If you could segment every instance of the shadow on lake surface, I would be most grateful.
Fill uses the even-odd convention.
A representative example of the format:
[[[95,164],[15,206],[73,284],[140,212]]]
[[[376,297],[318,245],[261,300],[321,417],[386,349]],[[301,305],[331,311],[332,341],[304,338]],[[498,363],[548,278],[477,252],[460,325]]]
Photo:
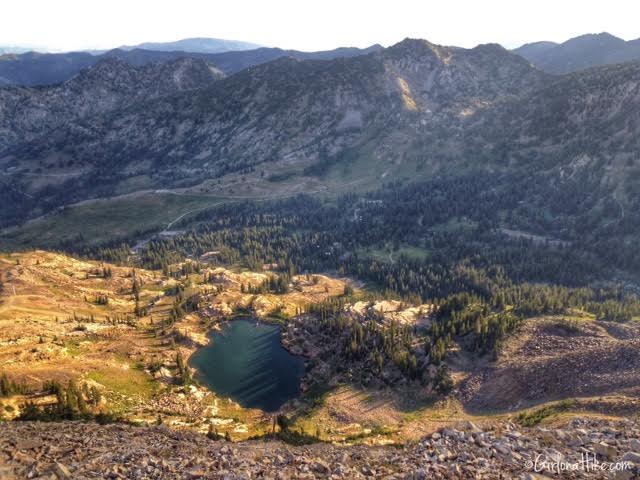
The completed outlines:
[[[280,343],[280,326],[259,323],[249,319],[240,319],[223,324],[221,330],[210,334],[211,341],[209,345],[198,350],[192,355],[190,363],[197,371],[198,380],[220,396],[229,397],[244,407],[261,409],[268,412],[276,411],[287,401],[298,396],[300,392],[300,382],[304,372],[304,359],[289,353]]]

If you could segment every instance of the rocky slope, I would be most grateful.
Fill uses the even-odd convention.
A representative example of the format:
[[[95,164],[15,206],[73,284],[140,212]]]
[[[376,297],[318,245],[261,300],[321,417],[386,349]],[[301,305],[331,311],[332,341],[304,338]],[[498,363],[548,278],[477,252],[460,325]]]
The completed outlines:
[[[109,85],[131,77],[130,71],[141,72],[134,91],[105,89],[101,80],[84,73],[86,95],[66,83],[60,87],[0,90],[1,161],[15,194],[24,198],[13,218],[27,216],[35,204],[46,210],[89,197],[110,195],[115,190],[130,192],[139,180],[148,188],[186,187],[220,179],[226,175],[251,176],[264,183],[265,172],[276,166],[290,176],[318,179],[334,169],[344,168],[344,180],[361,181],[348,173],[353,163],[373,177],[392,179],[395,171],[458,172],[470,169],[517,172],[523,176],[548,176],[534,180],[557,189],[557,198],[547,194],[522,200],[538,208],[566,207],[596,215],[603,209],[622,209],[623,216],[636,211],[637,189],[633,188],[640,166],[634,152],[638,149],[640,64],[631,63],[557,77],[540,72],[520,57],[494,44],[467,49],[437,46],[426,41],[408,39],[389,48],[364,55],[327,61],[301,61],[288,57],[244,70],[217,82],[195,88],[206,75],[192,72],[200,62],[183,60],[192,66],[191,80],[178,82],[170,67],[157,65],[136,69],[119,62],[107,62]],[[588,199],[577,206],[559,197],[579,184]],[[278,181],[268,182],[268,190],[279,189]],[[581,218],[576,224],[591,224]]]
[[[507,341],[496,362],[488,366],[478,365],[461,384],[459,396],[469,410],[514,410],[549,401],[577,397],[586,397],[626,396],[630,403],[623,402],[619,405],[637,409],[638,386],[640,379],[640,344],[638,340],[639,329],[637,323],[623,324],[587,321],[567,322],[554,317],[526,321],[516,336]]]
[[[482,46],[471,50],[442,47],[419,40],[407,40],[386,50],[358,57],[328,61],[301,61],[285,58],[241,72],[211,86],[158,98],[143,87],[157,83],[158,76],[143,71],[149,82],[140,82],[139,93],[132,98],[125,92],[118,98],[125,107],[80,117],[68,112],[85,103],[86,97],[70,90],[68,85],[37,90],[3,90],[2,111],[3,154],[6,167],[23,173],[27,164],[44,169],[63,163],[73,166],[73,171],[99,168],[108,175],[117,175],[128,169],[136,174],[154,175],[161,169],[164,177],[155,181],[165,187],[170,179],[214,178],[231,171],[235,172],[264,163],[283,160],[302,166],[321,161],[332,162],[348,148],[360,149],[370,144],[377,156],[389,156],[388,161],[398,161],[422,131],[448,129],[459,126],[464,118],[504,97],[528,92],[547,78],[520,58],[495,45]],[[118,78],[125,77],[130,67],[120,64]],[[50,105],[41,101],[52,97],[56,100]]]
[[[470,423],[448,428],[432,434],[415,445],[402,448],[362,447],[343,447],[324,444],[295,447],[272,441],[233,444],[210,440],[202,435],[175,432],[162,427],[134,427],[126,425],[98,426],[94,424],[72,423],[47,424],[20,422],[5,424],[0,430],[0,473],[4,479],[33,478],[66,480],[84,478],[139,479],[235,479],[246,478],[313,479],[317,478],[348,479],[375,478],[396,479],[459,478],[494,479],[513,478],[535,480],[555,478],[561,468],[562,478],[627,479],[637,478],[640,466],[640,426],[632,421],[620,422],[595,421],[584,419],[556,427],[522,429],[505,422],[484,430]]]
[[[136,67],[116,58],[108,58],[87,69],[60,85],[44,89],[22,88],[10,88],[0,89],[0,148],[32,141],[57,129],[71,126],[79,128],[87,117],[101,118],[109,112],[146,100],[206,86],[223,77],[222,72],[203,61],[184,58],[165,63]]]

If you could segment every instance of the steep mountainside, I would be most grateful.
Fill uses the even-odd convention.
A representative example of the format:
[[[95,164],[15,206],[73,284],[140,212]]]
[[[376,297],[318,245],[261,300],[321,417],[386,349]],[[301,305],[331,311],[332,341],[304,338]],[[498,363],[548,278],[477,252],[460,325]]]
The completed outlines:
[[[486,108],[504,97],[521,95],[542,84],[547,76],[529,66],[526,61],[496,45],[485,45],[470,50],[442,47],[420,40],[406,40],[393,47],[367,55],[324,61],[301,61],[288,57],[243,71],[208,87],[161,96],[149,93],[144,85],[155,85],[158,77],[146,73],[150,83],[136,82],[139,92],[116,95],[100,113],[80,115],[76,112],[87,100],[68,86],[37,89],[4,89],[1,157],[7,171],[19,181],[14,186],[49,207],[104,194],[106,190],[131,178],[145,176],[147,187],[163,188],[196,183],[228,173],[247,171],[261,164],[283,161],[319,173],[338,161],[348,151],[361,158],[365,150],[386,162],[400,162],[407,153],[420,148],[421,136],[460,127],[472,113]],[[110,62],[117,72],[114,78],[126,77],[137,69],[122,63]],[[32,175],[57,169],[55,183],[46,178],[33,183]],[[43,98],[53,98],[52,104],[34,110],[31,105],[41,105]],[[74,178],[62,184],[60,175],[74,174]],[[164,68],[158,65],[147,68],[144,72]],[[102,190],[95,190],[97,176]]]
[[[146,158],[160,165],[170,162],[175,169],[208,167],[206,173],[214,176],[229,170],[235,170],[280,158],[294,152],[301,158],[317,159],[322,149],[332,155],[348,146],[354,146],[367,140],[370,134],[387,136],[407,128],[413,129],[436,124],[441,128],[460,124],[465,117],[505,96],[522,94],[540,84],[546,78],[518,57],[497,46],[490,45],[468,50],[441,47],[422,41],[408,40],[385,51],[364,56],[327,62],[301,61],[285,58],[240,73],[206,88],[147,102],[143,107],[137,106],[123,109],[107,118],[101,116],[82,119],[86,128],[79,129],[70,122],[64,122],[65,150],[80,165],[122,166]],[[60,154],[55,140],[48,136],[25,146],[6,144],[5,153],[27,161]],[[18,138],[25,121],[21,112],[5,115],[7,138]],[[91,144],[91,156],[85,155],[87,143]],[[49,90],[32,91],[38,95]]]
[[[533,165],[539,171],[550,171],[549,181],[560,190],[572,191],[579,184],[584,195],[591,197],[587,204],[579,204],[567,199],[555,202],[559,209],[572,209],[575,215],[593,209],[601,212],[613,210],[620,219],[629,223],[638,203],[637,184],[640,173],[640,161],[638,157],[640,122],[640,63],[630,63],[594,69],[557,78],[532,94],[526,101],[506,101],[479,118],[465,133],[465,146],[474,157],[529,173]],[[584,224],[582,228],[591,229],[597,225]],[[600,225],[610,229],[611,225]]]
[[[538,42],[524,45],[514,50],[514,52],[526,58],[539,68],[550,73],[562,74],[586,69],[591,67],[625,62],[640,59],[640,40],[626,41],[606,33],[590,34],[573,38],[561,44],[550,42]]]
[[[135,67],[119,59],[108,58],[87,69],[60,85],[45,89],[15,88],[0,89],[0,148],[31,140],[41,135],[46,134],[63,125],[68,125],[90,116],[95,116],[145,100],[205,86],[222,77],[222,72],[203,61],[185,58],[161,64],[152,64],[142,67]]]
[[[126,90],[82,110],[88,99],[66,84],[62,87],[4,90],[1,105],[4,142],[0,157],[13,182],[13,197],[21,191],[50,207],[109,193],[116,186],[144,179],[147,188],[168,188],[192,185],[231,174],[248,174],[255,170],[287,165],[295,175],[320,178],[337,165],[358,162],[382,176],[393,170],[437,172],[472,168],[516,172],[525,176],[547,172],[544,183],[559,188],[557,198],[538,190],[537,208],[552,201],[561,208],[579,211],[620,210],[621,218],[630,218],[638,199],[634,186],[638,173],[637,144],[640,63],[606,67],[560,77],[544,74],[520,57],[496,45],[483,45],[469,50],[434,45],[424,40],[406,40],[392,47],[366,55],[329,61],[302,61],[287,57],[248,69],[199,89],[195,83],[154,92],[159,77],[147,72],[170,68],[157,65],[140,70],[148,82],[136,81],[135,92]],[[571,192],[580,182],[591,192],[587,205],[561,199],[563,191]],[[74,174],[74,179],[64,182],[30,178],[53,168],[58,175]],[[138,69],[113,61],[113,78],[126,78]],[[90,70],[81,77],[99,90],[101,74],[91,81]],[[43,99],[57,99],[37,110]]]

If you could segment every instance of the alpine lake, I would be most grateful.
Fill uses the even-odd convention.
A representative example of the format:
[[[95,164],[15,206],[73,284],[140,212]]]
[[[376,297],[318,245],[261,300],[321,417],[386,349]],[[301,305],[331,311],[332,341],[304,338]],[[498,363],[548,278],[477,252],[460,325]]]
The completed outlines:
[[[292,355],[282,346],[280,338],[280,326],[262,323],[250,318],[240,318],[222,324],[221,329],[210,333],[210,343],[193,354],[189,362],[197,371],[196,377],[201,383],[220,396],[230,398],[246,408],[257,408],[267,412],[277,411],[284,403],[300,395],[300,383],[305,371],[304,361],[303,357]]]

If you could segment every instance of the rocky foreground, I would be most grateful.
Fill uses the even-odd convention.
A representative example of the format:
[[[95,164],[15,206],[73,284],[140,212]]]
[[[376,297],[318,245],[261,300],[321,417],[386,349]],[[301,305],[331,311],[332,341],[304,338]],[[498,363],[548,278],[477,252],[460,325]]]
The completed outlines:
[[[241,479],[264,478],[297,479],[333,478],[337,479],[380,478],[426,479],[430,478],[483,479],[605,478],[626,479],[640,478],[640,424],[634,421],[574,420],[560,428],[519,428],[510,423],[501,423],[484,430],[471,423],[439,431],[415,444],[401,448],[318,444],[294,447],[277,441],[253,441],[234,444],[223,441],[215,441],[194,433],[173,431],[165,427],[137,427],[123,424],[101,425],[78,422],[49,423],[9,422],[0,425],[0,479],[32,478],[51,479]]]

